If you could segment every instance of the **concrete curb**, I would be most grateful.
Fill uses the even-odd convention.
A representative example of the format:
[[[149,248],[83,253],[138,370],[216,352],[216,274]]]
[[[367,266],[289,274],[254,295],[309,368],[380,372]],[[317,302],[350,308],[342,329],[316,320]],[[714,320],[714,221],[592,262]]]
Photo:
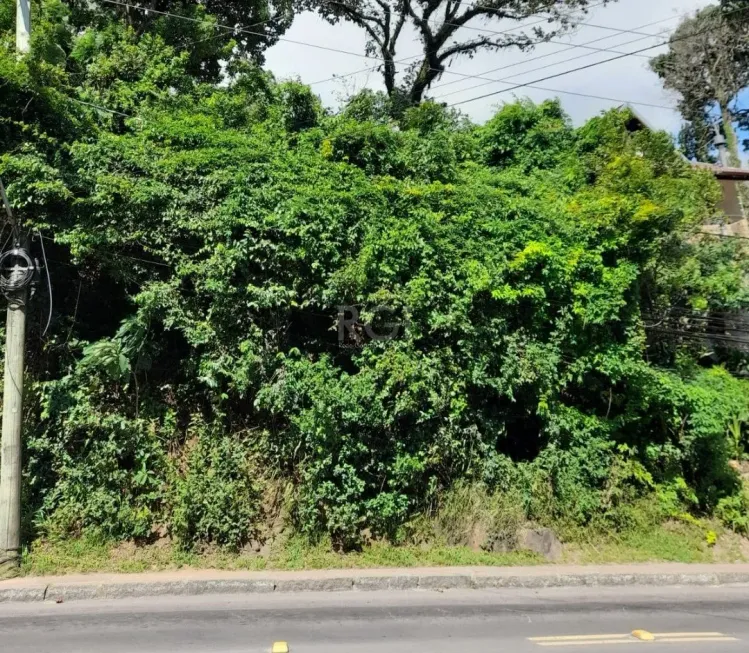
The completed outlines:
[[[309,572],[182,572],[123,575],[110,575],[46,578],[27,578],[0,582],[0,602],[30,602],[149,597],[170,595],[177,596],[216,594],[239,594],[397,590],[433,590],[515,588],[530,589],[591,586],[607,587],[626,586],[711,586],[733,584],[749,584],[749,565],[717,565],[712,569],[707,565],[644,565],[601,567],[587,569],[583,567],[475,568],[340,570]]]

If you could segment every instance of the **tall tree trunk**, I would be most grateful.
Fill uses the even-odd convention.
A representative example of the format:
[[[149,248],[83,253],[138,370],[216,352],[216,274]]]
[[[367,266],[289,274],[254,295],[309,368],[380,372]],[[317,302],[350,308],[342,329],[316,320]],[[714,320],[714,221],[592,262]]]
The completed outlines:
[[[739,153],[738,140],[733,124],[733,117],[726,103],[721,103],[720,106],[723,128],[727,144],[728,154],[728,162],[730,166],[738,168],[742,167]],[[749,209],[749,187],[746,182],[737,181],[736,186],[740,209],[743,217],[747,218],[747,209]]]
[[[726,104],[721,104],[720,107],[724,133],[726,138],[729,155],[729,162],[732,167],[741,168],[741,160],[739,155],[738,140],[733,124],[733,117]]]
[[[420,104],[426,91],[434,80],[441,74],[443,66],[436,60],[430,63],[430,61],[425,59],[409,91],[409,102],[414,106]]]
[[[383,72],[387,95],[392,98],[395,90],[395,82],[396,69],[392,54],[385,48],[382,49],[382,54],[384,61],[384,72]]]

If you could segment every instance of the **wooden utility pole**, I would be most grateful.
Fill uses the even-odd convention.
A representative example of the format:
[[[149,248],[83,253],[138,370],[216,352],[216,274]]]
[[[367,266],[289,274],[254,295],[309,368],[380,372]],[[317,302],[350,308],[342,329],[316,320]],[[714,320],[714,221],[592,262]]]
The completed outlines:
[[[2,434],[0,442],[0,578],[18,575],[20,564],[21,520],[21,450],[22,410],[27,289],[21,280],[24,275],[23,269],[17,265],[9,271],[9,286],[21,286],[6,293],[8,301],[6,331],[2,425]],[[30,15],[30,0],[17,0],[16,48],[20,56],[30,51],[31,20]],[[0,181],[0,200],[5,206],[14,235],[15,245],[18,246],[18,227],[15,223],[3,187]]]
[[[21,453],[22,407],[27,289],[23,288],[8,295],[6,330],[2,424],[2,439],[0,447],[0,578],[17,575],[20,564],[21,506]],[[12,275],[22,275],[20,268],[12,271]]]

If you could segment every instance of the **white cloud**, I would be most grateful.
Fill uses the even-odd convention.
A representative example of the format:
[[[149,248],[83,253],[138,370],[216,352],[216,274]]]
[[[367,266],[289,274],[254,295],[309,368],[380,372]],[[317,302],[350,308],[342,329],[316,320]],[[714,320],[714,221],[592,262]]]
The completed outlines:
[[[312,13],[298,16],[285,38],[351,52],[344,54],[282,41],[267,52],[267,66],[280,78],[298,78],[312,85],[327,106],[336,107],[342,98],[363,88],[383,88],[380,76],[376,71],[352,73],[376,66],[377,61],[354,55],[364,53],[365,36],[363,30],[349,23],[328,24]],[[462,78],[452,72],[468,75],[481,75],[498,67],[513,66],[507,70],[486,74],[491,79],[511,78],[512,83],[532,82],[546,76],[616,56],[612,53],[594,52],[580,48],[562,52],[568,46],[547,44],[525,53],[509,50],[494,53],[482,52],[473,59],[464,59],[454,62],[449,70],[434,86],[433,96],[460,90],[444,99],[448,102],[456,102],[509,87],[505,84],[492,83],[475,88],[485,80]],[[550,89],[672,107],[676,104],[674,96],[664,91],[658,79],[648,68],[646,58],[630,56],[538,84]],[[621,0],[617,3],[593,10],[584,22],[629,31],[656,21],[664,21],[640,31],[662,35],[676,26],[680,16],[710,4],[712,0]],[[522,88],[510,93],[503,93],[460,105],[461,109],[479,123],[491,116],[496,106],[517,96],[526,96],[536,101],[558,96],[574,121],[578,123],[612,106],[613,102],[553,92]],[[561,39],[573,46],[608,36],[592,46],[628,52],[653,45],[664,39],[647,38],[623,45],[640,38],[639,34],[622,33],[591,26],[580,26],[576,32]],[[636,106],[637,110],[655,127],[675,131],[681,121],[677,112],[666,109]],[[419,51],[414,32],[404,35],[397,59],[416,55]],[[493,30],[513,28],[516,23],[471,24]],[[664,50],[658,48],[641,54],[652,56]],[[527,60],[547,54],[552,55],[531,63]],[[335,75],[345,77],[323,82]],[[573,57],[581,57],[575,61],[561,62]],[[545,70],[530,71],[545,65]],[[443,90],[437,86],[450,83]]]

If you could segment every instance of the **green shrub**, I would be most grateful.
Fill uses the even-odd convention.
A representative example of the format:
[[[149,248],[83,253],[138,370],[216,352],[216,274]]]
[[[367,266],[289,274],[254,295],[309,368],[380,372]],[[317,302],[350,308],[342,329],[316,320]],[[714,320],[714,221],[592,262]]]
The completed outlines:
[[[223,434],[196,421],[187,432],[192,437],[173,474],[170,501],[170,515],[169,530],[185,549],[201,543],[214,543],[236,549],[245,544],[258,529],[258,518],[262,514],[261,495],[262,484],[257,467],[245,443],[241,439]]]
[[[724,525],[738,533],[745,534],[749,534],[749,498],[745,492],[741,494],[725,497],[719,501],[714,513],[721,521]]]
[[[47,384],[42,391],[43,420],[40,429],[28,433],[26,439],[26,482],[35,512],[34,520],[36,533],[55,538],[95,531],[104,537],[114,539],[147,538],[162,516],[167,460],[163,444],[163,427],[159,420],[123,415],[113,404],[118,390],[99,376],[92,375],[84,383],[78,376]]]

